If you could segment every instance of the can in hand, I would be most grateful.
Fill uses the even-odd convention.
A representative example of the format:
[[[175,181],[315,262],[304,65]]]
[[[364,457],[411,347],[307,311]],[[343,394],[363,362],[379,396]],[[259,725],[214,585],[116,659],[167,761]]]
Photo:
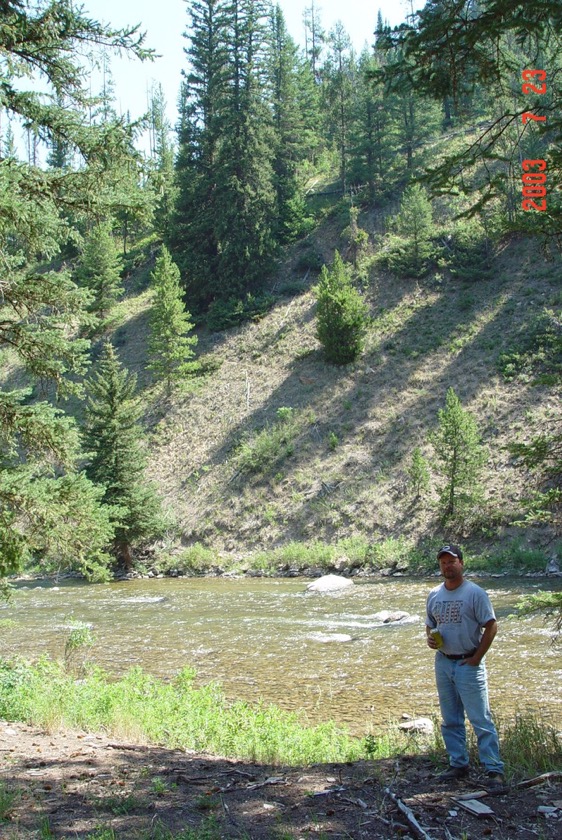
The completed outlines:
[[[443,639],[439,629],[435,628],[430,631],[430,632],[434,639],[436,643],[437,649],[440,649],[443,645]]]

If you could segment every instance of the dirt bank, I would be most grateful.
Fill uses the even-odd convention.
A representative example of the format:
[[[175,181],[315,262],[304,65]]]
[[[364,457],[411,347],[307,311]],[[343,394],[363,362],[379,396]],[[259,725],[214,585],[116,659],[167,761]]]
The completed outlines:
[[[479,818],[464,810],[453,798],[460,793],[483,789],[476,769],[469,781],[453,786],[435,781],[436,768],[428,758],[415,756],[389,760],[306,767],[269,766],[133,743],[117,743],[103,734],[58,731],[51,733],[20,723],[0,722],[0,801],[7,811],[0,823],[0,837],[6,840],[43,837],[58,838],[86,838],[102,827],[113,829],[117,840],[162,837],[164,828],[173,833],[204,827],[205,840],[242,837],[257,840],[312,837],[383,838],[422,836],[392,796],[408,807],[428,837],[437,840],[494,838],[504,840],[535,838],[554,840],[562,834],[562,773],[527,788],[517,788],[513,782],[502,794],[482,798],[494,814]],[[551,814],[541,809],[558,807]]]

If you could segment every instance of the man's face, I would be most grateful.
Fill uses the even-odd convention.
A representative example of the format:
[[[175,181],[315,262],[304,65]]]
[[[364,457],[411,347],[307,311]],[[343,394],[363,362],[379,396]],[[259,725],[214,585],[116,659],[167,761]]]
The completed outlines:
[[[463,574],[463,562],[457,557],[448,553],[443,553],[439,558],[439,562],[441,573],[446,580],[454,581],[462,578]]]

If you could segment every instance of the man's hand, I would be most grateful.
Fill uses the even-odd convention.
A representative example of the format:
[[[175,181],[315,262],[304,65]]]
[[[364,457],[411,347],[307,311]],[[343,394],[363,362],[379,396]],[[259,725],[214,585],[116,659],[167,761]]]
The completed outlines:
[[[460,661],[459,664],[460,666],[469,665],[475,667],[479,665],[481,661],[481,657],[476,653],[474,655],[466,659]]]

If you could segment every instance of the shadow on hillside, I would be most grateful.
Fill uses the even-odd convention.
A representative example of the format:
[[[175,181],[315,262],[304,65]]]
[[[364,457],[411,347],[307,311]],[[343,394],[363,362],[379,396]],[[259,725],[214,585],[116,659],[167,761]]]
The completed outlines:
[[[458,312],[454,300],[466,292],[463,288],[446,290],[433,305],[415,311],[404,326],[397,329],[389,340],[383,340],[371,355],[363,357],[358,364],[340,368],[326,365],[321,350],[315,350],[291,362],[289,374],[269,396],[266,404],[258,406],[230,429],[228,436],[213,454],[213,463],[220,463],[245,437],[275,420],[277,410],[284,405],[299,410],[311,408],[317,413],[313,431],[309,436],[307,458],[323,449],[330,432],[350,437],[362,431],[373,447],[373,465],[377,460],[377,452],[392,443],[390,457],[395,463],[411,446],[410,426],[421,417],[433,417],[432,427],[437,421],[438,410],[443,406],[447,389],[453,387],[465,405],[469,405],[483,387],[497,375],[496,362],[506,331],[505,322],[509,299],[493,307],[492,302],[498,296],[498,286],[481,286],[470,315]],[[427,370],[428,355],[438,356],[427,387],[415,384],[416,377]],[[466,326],[487,311],[490,317],[474,335],[467,334]],[[380,426],[373,437],[369,425],[378,418]],[[395,291],[391,296],[396,307],[400,302],[401,295]],[[309,310],[308,321],[314,316]]]
[[[527,386],[511,387],[499,380],[498,360],[544,303],[545,297],[554,287],[548,276],[542,286],[529,284],[529,268],[522,258],[513,269],[498,262],[495,278],[481,283],[451,280],[438,286],[378,277],[372,296],[372,310],[381,331],[357,363],[339,368],[326,364],[321,350],[311,342],[314,308],[311,302],[300,308],[296,322],[288,312],[280,314],[281,323],[265,322],[261,333],[248,325],[218,338],[214,347],[228,344],[238,352],[238,373],[245,369],[262,384],[259,400],[243,409],[243,376],[239,375],[231,397],[237,400],[237,417],[222,426],[223,431],[205,452],[205,465],[222,468],[204,477],[196,492],[204,503],[192,524],[198,534],[198,517],[202,512],[230,508],[230,514],[217,525],[236,540],[261,544],[265,510],[269,503],[278,523],[268,538],[282,541],[282,533],[328,539],[352,529],[394,533],[397,527],[407,527],[411,506],[405,511],[408,500],[407,460],[415,446],[424,445],[436,424],[448,390],[452,386],[466,408],[476,411],[485,443],[505,438],[511,426],[520,421]],[[283,406],[314,415],[305,421],[289,455],[285,450],[255,472],[237,472],[237,446],[277,421],[277,412]],[[380,483],[387,508],[378,514],[369,485]],[[240,534],[241,517],[259,521],[255,532]],[[274,384],[264,384],[263,371],[269,360],[275,368]],[[293,330],[293,344],[281,342],[287,322]],[[500,449],[490,445],[491,467],[493,471]],[[188,476],[181,489],[188,489]]]

